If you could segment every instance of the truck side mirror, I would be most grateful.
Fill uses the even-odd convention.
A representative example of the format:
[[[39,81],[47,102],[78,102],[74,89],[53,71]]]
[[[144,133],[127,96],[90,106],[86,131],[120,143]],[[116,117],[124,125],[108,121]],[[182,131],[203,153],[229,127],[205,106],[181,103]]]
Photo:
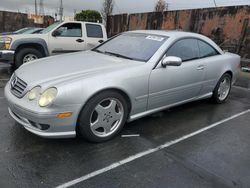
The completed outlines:
[[[53,31],[52,36],[55,37],[60,36],[60,32],[58,30],[54,30],[56,31]]]

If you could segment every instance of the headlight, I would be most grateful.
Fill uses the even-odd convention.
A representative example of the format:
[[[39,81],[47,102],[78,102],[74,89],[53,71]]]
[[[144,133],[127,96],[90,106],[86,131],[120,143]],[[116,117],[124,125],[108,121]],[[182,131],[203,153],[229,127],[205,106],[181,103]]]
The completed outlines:
[[[43,93],[40,97],[39,101],[39,105],[42,107],[45,107],[49,105],[53,102],[57,95],[57,89],[55,88],[50,88],[45,91]]]
[[[42,88],[38,86],[34,88],[28,93],[28,98],[30,101],[34,100],[38,98],[40,94],[40,89]]]
[[[11,41],[12,43],[12,38],[8,37],[1,37],[0,39],[0,43],[2,43],[2,47],[0,47],[4,50],[6,50],[10,49]]]

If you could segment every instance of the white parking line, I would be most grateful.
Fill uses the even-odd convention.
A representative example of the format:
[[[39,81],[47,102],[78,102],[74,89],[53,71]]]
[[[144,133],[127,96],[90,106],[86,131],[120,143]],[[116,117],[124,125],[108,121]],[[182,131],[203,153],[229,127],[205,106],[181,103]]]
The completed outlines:
[[[133,134],[131,135],[121,135],[122,138],[137,137],[141,136],[139,135],[141,134]]]
[[[61,185],[56,188],[67,188],[94,177],[99,175],[103,173],[111,170],[137,159],[153,153],[161,150],[171,146],[187,139],[194,136],[199,134],[203,132],[213,128],[219,125],[229,121],[245,114],[250,112],[250,109],[247,110],[242,112],[234,115],[230,117],[203,128],[196,131],[192,133],[186,135],[175,140],[170,141],[166,143],[155,148],[151,149],[145,151],[134,155],[120,161],[114,163],[108,166],[101,169],[88,174],[81,177],[68,182]]]

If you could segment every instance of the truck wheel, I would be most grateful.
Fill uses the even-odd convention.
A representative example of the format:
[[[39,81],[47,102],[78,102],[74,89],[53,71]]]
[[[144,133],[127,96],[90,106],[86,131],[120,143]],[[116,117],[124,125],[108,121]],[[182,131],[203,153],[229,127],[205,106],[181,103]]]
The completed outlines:
[[[103,142],[109,140],[119,133],[123,127],[127,119],[128,115],[128,106],[126,101],[122,95],[117,92],[111,91],[105,91],[95,96],[87,102],[85,106],[81,112],[78,119],[77,128],[77,134],[81,137],[85,138],[89,141],[98,143],[99,142]]]
[[[44,57],[42,53],[36,49],[32,48],[24,48],[20,50],[19,50],[16,55],[15,58],[15,64],[14,62],[15,69],[19,68],[22,64],[38,59]]]

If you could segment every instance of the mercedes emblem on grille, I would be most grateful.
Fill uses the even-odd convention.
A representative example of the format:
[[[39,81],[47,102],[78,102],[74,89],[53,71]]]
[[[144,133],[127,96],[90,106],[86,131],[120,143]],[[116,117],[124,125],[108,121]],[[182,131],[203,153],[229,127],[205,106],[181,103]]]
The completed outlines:
[[[11,81],[11,88],[14,88],[17,83],[17,81],[18,81],[16,77]]]

